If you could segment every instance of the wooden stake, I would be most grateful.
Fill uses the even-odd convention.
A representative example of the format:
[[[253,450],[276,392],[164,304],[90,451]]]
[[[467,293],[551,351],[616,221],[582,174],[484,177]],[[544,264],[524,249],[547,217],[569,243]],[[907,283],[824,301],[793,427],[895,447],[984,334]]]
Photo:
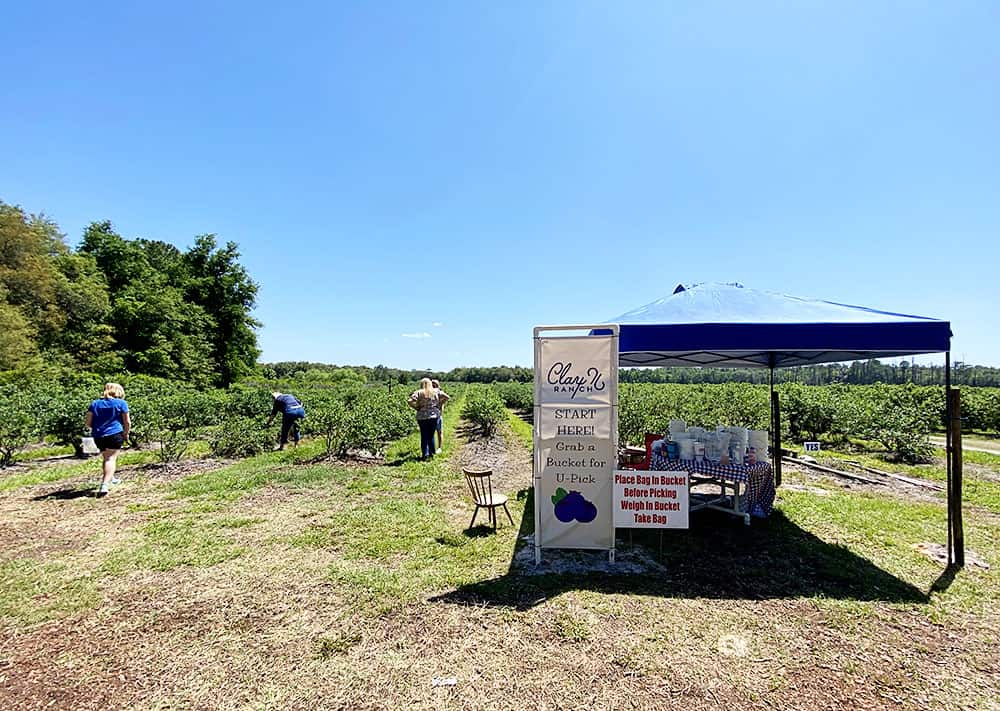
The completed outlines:
[[[954,561],[956,566],[961,567],[965,566],[964,533],[962,517],[962,450],[960,389],[951,389],[949,397],[949,425],[951,433],[951,466],[952,470],[951,483],[951,490],[949,494],[949,503],[952,515],[952,528],[954,547]]]

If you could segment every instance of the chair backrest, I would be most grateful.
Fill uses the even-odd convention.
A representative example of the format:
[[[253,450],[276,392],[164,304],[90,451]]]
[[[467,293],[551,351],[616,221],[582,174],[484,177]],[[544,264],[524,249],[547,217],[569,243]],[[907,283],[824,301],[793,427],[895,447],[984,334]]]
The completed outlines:
[[[641,464],[635,466],[636,469],[649,470],[652,459],[652,443],[658,440],[663,439],[663,435],[652,433],[644,433],[646,455],[644,460]]]
[[[493,501],[491,480],[492,470],[488,469],[475,469],[463,468],[463,472],[467,481],[475,503],[478,505],[488,505]]]

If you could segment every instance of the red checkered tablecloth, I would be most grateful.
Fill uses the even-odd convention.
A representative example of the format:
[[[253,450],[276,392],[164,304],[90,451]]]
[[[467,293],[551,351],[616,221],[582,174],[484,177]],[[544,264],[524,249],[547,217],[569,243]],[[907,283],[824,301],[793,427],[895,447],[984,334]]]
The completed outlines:
[[[669,460],[654,453],[651,459],[650,469],[664,471],[683,471],[715,477],[732,481],[745,482],[747,486],[746,503],[745,511],[756,517],[767,517],[772,511],[776,494],[772,466],[764,461],[746,465],[740,464],[721,465],[707,461],[699,462],[692,460]]]

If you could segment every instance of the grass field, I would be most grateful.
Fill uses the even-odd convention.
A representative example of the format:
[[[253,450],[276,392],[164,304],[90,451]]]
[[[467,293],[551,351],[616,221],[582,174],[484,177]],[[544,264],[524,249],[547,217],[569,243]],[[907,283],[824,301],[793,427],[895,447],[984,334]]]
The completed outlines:
[[[992,566],[948,574],[914,546],[945,540],[945,507],[938,497],[879,494],[790,470],[773,516],[750,527],[714,514],[692,517],[692,530],[619,537],[619,567],[609,569],[602,555],[552,552],[540,574],[522,551],[531,532],[530,431],[514,420],[489,442],[467,436],[454,406],[448,413],[444,454],[420,463],[416,434],[391,446],[383,464],[321,461],[313,444],[234,463],[193,460],[179,467],[158,467],[142,452],[126,456],[123,484],[104,500],[91,497],[98,462],[42,461],[0,473],[0,694],[7,708],[605,708],[995,708],[1000,694],[1000,586],[997,576],[1000,510],[994,490],[1000,467],[986,458],[969,477],[981,488],[966,507],[967,547]],[[514,525],[466,530],[473,510],[459,469],[465,462],[493,465],[499,488],[509,494]]]

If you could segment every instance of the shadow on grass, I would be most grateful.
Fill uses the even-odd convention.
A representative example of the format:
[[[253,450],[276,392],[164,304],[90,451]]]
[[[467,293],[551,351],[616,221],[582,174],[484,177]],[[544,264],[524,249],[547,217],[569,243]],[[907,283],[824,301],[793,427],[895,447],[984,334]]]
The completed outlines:
[[[492,527],[492,525],[481,524],[471,528],[467,528],[462,531],[462,535],[468,538],[481,538],[495,535],[496,531]]]
[[[492,436],[492,432],[484,430],[483,428],[469,422],[463,422],[455,427],[455,436],[459,439],[465,440],[470,442],[475,440],[488,439]]]
[[[463,605],[487,605],[527,609],[567,590],[584,590],[668,597],[749,600],[807,597],[875,601],[926,603],[930,595],[884,570],[843,546],[827,543],[786,518],[779,510],[765,520],[754,520],[752,527],[745,527],[740,520],[711,510],[692,516],[690,529],[662,531],[655,531],[618,529],[617,546],[622,553],[633,547],[643,548],[649,560],[658,558],[660,567],[651,564],[643,574],[587,570],[585,565],[569,573],[531,574],[532,561],[516,548],[508,572],[500,577],[464,586],[430,600]],[[534,532],[533,491],[525,490],[526,505],[518,537],[518,547]],[[545,550],[542,558],[554,558],[563,552]],[[606,560],[606,553],[600,553],[594,560]]]
[[[958,566],[950,563],[930,587],[933,592],[944,592],[950,587],[957,574],[962,569]]]
[[[94,497],[97,491],[96,487],[84,488],[86,489],[70,488],[59,490],[42,495],[32,497],[32,501],[65,500],[70,500],[88,497]]]
[[[515,410],[515,414],[523,421],[528,424],[533,425],[534,423],[533,412],[532,408],[527,410]]]
[[[420,453],[407,453],[398,455],[398,456],[393,459],[386,459],[383,465],[390,467],[399,467],[408,463],[425,461],[429,462],[437,459],[441,459],[443,455],[436,456],[424,461]]]

